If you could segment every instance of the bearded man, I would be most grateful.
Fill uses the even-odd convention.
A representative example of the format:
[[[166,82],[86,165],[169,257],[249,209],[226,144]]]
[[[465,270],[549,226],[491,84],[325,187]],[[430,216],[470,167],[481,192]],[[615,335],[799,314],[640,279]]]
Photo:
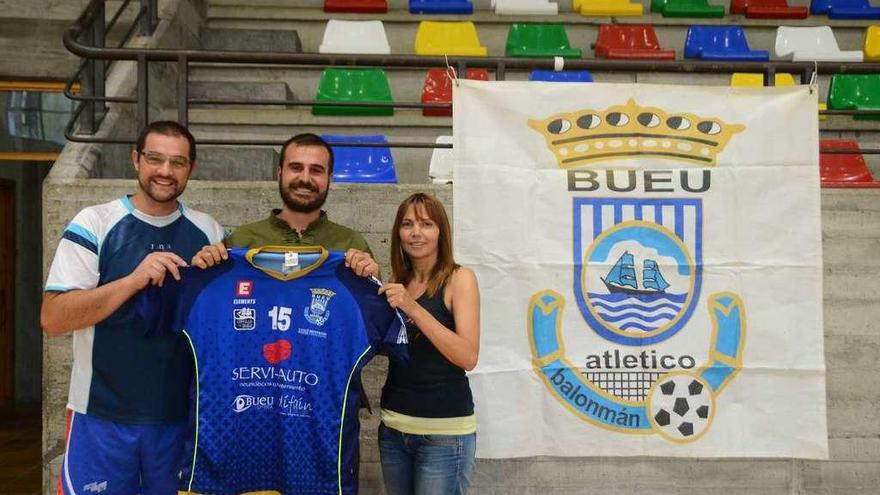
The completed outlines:
[[[177,198],[183,193],[197,161],[194,138],[186,128],[173,121],[152,122],[141,132],[130,158],[137,175],[136,193],[80,211],[63,232],[47,279],[41,312],[41,326],[48,337],[73,333],[73,358],[68,405],[66,447],[58,493],[69,494],[96,491],[150,495],[165,495],[176,492],[180,461],[186,436],[193,365],[188,345],[181,334],[147,338],[143,320],[137,317],[132,299],[148,285],[162,285],[167,275],[180,280],[179,268],[205,244],[217,242],[223,237],[223,228],[210,216],[185,207]]]
[[[379,266],[372,257],[368,244],[360,233],[331,221],[322,207],[327,199],[333,171],[333,152],[329,144],[316,134],[304,133],[293,136],[282,146],[278,167],[278,177],[279,191],[283,204],[281,209],[273,209],[268,218],[236,228],[224,242],[204,247],[192,260],[193,265],[206,268],[227,259],[226,247],[244,247],[249,248],[269,245],[282,246],[322,246],[327,249],[345,252],[347,265],[359,276],[379,275]]]

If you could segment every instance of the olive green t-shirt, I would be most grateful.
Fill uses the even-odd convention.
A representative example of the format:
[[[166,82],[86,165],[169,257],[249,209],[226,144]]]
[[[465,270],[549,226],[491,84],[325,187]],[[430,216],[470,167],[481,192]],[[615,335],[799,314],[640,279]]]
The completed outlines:
[[[302,235],[291,229],[287,222],[277,217],[281,210],[274,208],[268,218],[236,228],[225,240],[227,247],[241,247],[252,248],[270,245],[283,246],[322,246],[327,249],[345,252],[351,247],[372,254],[367,243],[361,234],[353,230],[330,221],[327,217],[326,212],[322,211],[319,218],[308,226]]]

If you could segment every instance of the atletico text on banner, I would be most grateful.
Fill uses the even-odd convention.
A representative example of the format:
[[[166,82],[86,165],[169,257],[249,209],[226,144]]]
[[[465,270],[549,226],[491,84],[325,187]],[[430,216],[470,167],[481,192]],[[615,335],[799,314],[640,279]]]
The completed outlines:
[[[481,362],[471,375],[480,435],[477,456],[492,458],[538,456],[828,457],[823,347],[820,212],[816,97],[807,87],[759,88],[461,81],[454,89],[454,212],[456,260],[475,269],[483,292]]]

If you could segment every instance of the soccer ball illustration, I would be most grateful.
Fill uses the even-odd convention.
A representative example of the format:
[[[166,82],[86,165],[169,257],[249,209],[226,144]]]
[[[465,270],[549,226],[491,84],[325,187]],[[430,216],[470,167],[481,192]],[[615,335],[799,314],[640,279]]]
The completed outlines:
[[[648,394],[648,405],[649,417],[656,431],[669,440],[681,443],[694,441],[707,431],[714,415],[715,401],[711,387],[700,377],[687,373],[670,373],[655,382]]]

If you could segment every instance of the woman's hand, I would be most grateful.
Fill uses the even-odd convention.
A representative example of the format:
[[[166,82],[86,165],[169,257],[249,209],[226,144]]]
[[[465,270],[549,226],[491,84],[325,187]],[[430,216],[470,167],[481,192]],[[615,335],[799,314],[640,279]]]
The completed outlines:
[[[399,309],[411,317],[412,316],[411,311],[418,305],[411,295],[409,293],[404,285],[397,283],[386,283],[378,291],[379,295],[384,294],[386,297],[390,306],[396,309]]]

